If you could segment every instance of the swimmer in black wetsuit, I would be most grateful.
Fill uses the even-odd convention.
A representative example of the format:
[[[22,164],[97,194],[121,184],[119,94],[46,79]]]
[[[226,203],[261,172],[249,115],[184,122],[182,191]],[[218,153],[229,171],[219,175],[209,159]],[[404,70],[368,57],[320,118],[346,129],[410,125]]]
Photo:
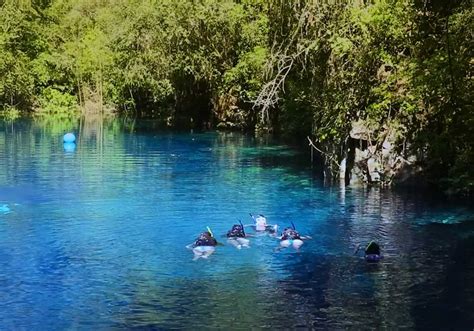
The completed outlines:
[[[298,231],[295,230],[295,228],[288,227],[286,228],[285,228],[280,237],[278,237],[280,240],[280,247],[276,250],[280,250],[291,246],[297,250],[303,245],[303,240],[312,239],[312,237],[310,236],[301,236]]]
[[[249,236],[246,234],[243,226],[238,224],[232,225],[232,229],[227,232],[227,234],[228,242],[238,249],[241,249],[242,247],[249,248],[249,243],[250,241],[245,238]]]
[[[381,259],[383,258],[380,247],[376,242],[372,241],[367,244],[367,245],[364,251],[364,256],[367,262],[377,262]],[[361,244],[357,245],[356,252],[355,250],[354,254],[357,254],[360,249]]]
[[[192,249],[194,254],[193,260],[196,260],[200,258],[208,258],[215,250],[215,248],[218,244],[217,240],[213,236],[211,231],[207,231],[200,234],[193,244],[188,245],[187,248]]]

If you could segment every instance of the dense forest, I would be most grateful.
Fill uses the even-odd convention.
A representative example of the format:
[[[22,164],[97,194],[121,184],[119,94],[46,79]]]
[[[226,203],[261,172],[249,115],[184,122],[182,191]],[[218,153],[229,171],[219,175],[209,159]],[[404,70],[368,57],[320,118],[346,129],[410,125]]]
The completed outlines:
[[[390,185],[411,178],[437,185],[451,193],[470,194],[474,191],[474,115],[472,102],[474,57],[472,0],[415,0],[331,1],[309,0],[6,0],[0,0],[0,109],[4,118],[13,119],[23,114],[39,116],[65,117],[92,113],[113,112],[126,116],[153,117],[164,126],[180,128],[216,128],[278,133],[304,142],[308,140],[325,161],[328,178],[340,177],[351,183],[357,177],[363,181]]]

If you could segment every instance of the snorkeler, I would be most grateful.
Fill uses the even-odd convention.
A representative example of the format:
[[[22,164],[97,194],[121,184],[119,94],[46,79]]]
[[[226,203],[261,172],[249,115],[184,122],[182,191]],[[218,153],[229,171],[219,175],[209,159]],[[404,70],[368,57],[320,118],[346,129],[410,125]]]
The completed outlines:
[[[376,242],[372,241],[370,241],[367,245],[364,251],[364,256],[366,261],[369,262],[377,262],[383,258],[380,247]],[[358,244],[356,248],[354,255],[358,253],[360,249],[361,244]]]
[[[293,224],[292,223],[293,227],[286,227],[279,238],[280,240],[280,245],[281,246],[276,249],[278,251],[284,248],[287,248],[291,246],[295,249],[298,250],[303,244],[303,240],[312,239],[312,237],[310,236],[301,236],[297,230],[296,232],[296,230]]]
[[[232,229],[227,232],[227,234],[228,242],[238,249],[240,249],[243,247],[249,248],[249,243],[250,241],[245,238],[249,236],[245,233],[244,227],[240,221],[240,225],[238,224],[233,224]]]
[[[267,224],[267,220],[265,216],[262,214],[260,214],[256,217],[252,214],[249,215],[254,219],[255,223],[254,225],[250,225],[255,229],[256,232],[266,232],[270,234],[271,235],[276,235],[278,230],[278,225],[273,225]]]
[[[194,243],[186,246],[188,249],[192,249],[194,254],[193,260],[196,260],[200,258],[208,258],[215,250],[215,248],[218,244],[217,240],[214,237],[208,226],[208,231],[201,233]]]

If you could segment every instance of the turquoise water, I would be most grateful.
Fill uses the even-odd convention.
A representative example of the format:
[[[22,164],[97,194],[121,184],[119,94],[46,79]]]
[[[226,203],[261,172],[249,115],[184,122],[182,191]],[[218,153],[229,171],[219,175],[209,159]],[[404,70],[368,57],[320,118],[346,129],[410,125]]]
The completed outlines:
[[[236,133],[160,133],[148,125],[109,120],[103,124],[74,122],[60,126],[47,123],[20,122],[0,123],[0,328],[9,330],[116,329],[182,329],[201,328],[234,329],[281,329],[299,327],[318,329],[364,328],[472,329],[474,323],[474,212],[468,206],[445,200],[428,193],[371,189],[353,189],[324,185],[311,167],[308,155],[268,138],[257,138]],[[251,249],[238,250],[227,244],[206,260],[192,261],[192,252],[185,248],[208,225],[219,238],[239,219],[250,224],[249,213],[264,213],[270,222],[285,226],[293,222],[301,233],[313,236],[298,253],[291,250],[273,252],[279,242],[265,235],[251,238]],[[373,239],[382,244],[385,257],[380,264],[367,264],[361,257],[352,255],[356,245]],[[79,134],[76,150],[64,151],[62,136],[70,128]]]

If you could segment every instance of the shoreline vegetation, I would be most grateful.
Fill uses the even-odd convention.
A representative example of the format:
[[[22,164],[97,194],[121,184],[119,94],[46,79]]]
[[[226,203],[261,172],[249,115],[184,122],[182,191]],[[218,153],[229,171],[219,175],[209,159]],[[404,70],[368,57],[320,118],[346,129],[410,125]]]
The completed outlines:
[[[474,135],[473,84],[474,50],[472,1],[393,1],[386,0],[337,2],[289,0],[210,0],[202,1],[178,0],[0,0],[0,112],[3,119],[12,120],[24,116],[42,117],[53,121],[79,116],[94,116],[111,113],[130,118],[154,118],[162,127],[269,132],[310,144],[323,161],[325,178],[344,181],[349,185],[366,184],[384,186],[411,185],[433,185],[452,195],[472,197],[474,190]]]

